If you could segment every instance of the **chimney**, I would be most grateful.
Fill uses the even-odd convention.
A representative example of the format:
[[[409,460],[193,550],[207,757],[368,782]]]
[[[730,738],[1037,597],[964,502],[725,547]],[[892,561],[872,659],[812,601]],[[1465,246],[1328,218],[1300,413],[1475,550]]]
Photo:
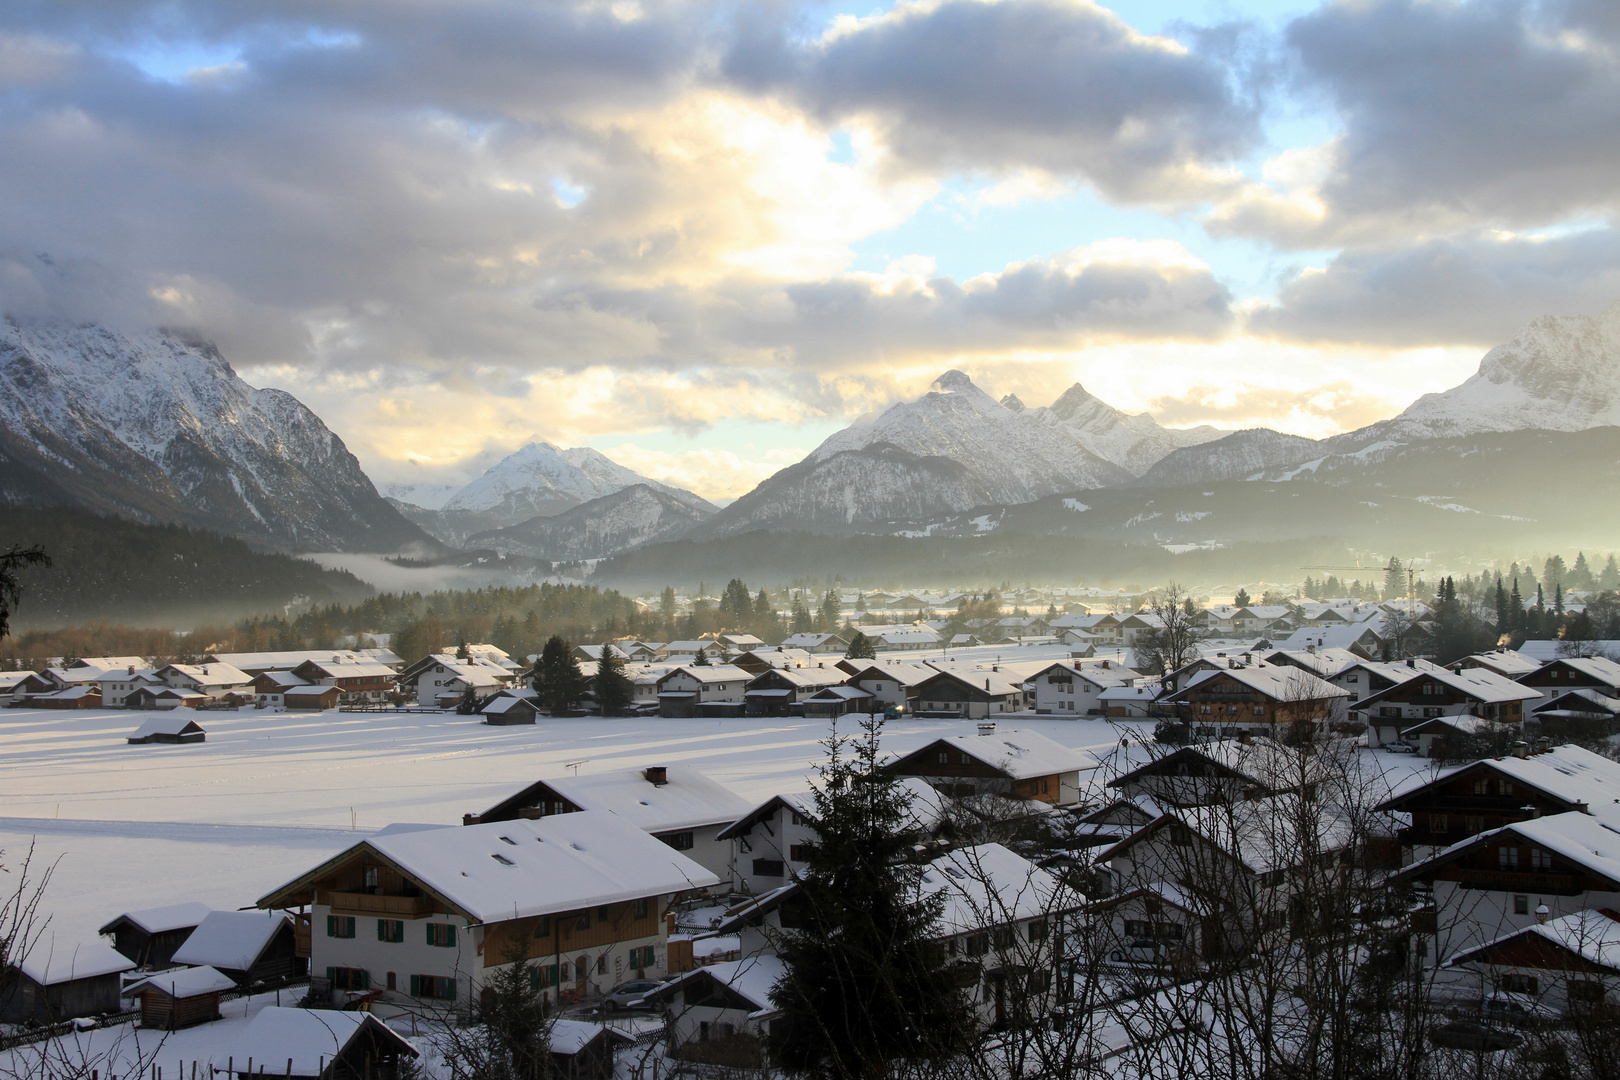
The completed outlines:
[[[129,675],[133,675],[135,671],[135,667],[133,665],[129,665],[127,671]]]
[[[1415,668],[1415,658],[1406,658],[1406,665],[1410,668]]]
[[[1544,903],[1539,905],[1536,910],[1536,918],[1538,924],[1545,924],[1549,914],[1549,909]]]
[[[981,736],[987,736],[995,733],[997,725],[993,722],[983,722],[978,725],[978,734]]]
[[[1110,663],[1107,659],[1103,659],[1100,666],[1103,670],[1109,669]]]
[[[662,766],[647,767],[644,774],[646,780],[656,786],[662,786],[667,784],[667,768]]]
[[[479,824],[479,815],[472,813],[463,813],[462,826],[467,826]]]
[[[1516,741],[1511,746],[1510,751],[1514,757],[1521,759],[1527,759],[1529,755],[1529,745],[1523,741]]]

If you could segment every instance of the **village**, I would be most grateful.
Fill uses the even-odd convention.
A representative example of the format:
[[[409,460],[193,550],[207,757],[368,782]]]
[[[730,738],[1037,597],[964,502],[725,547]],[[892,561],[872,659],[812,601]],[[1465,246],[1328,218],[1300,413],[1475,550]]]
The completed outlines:
[[[989,594],[860,594],[860,619],[767,642],[742,631],[663,643],[620,638],[513,657],[491,643],[464,642],[406,658],[374,639],[357,648],[204,655],[156,665],[139,656],[82,657],[0,676],[11,818],[0,819],[8,870],[31,848],[35,875],[54,861],[38,928],[11,952],[2,1020],[14,1060],[70,1039],[120,1075],[161,1044],[164,1061],[245,1075],[405,1075],[444,1060],[445,1044],[514,969],[549,1013],[550,1052],[562,1075],[608,1079],[633,1059],[684,1067],[769,1068],[783,959],[818,843],[819,769],[829,731],[883,730],[876,770],[905,800],[903,837],[922,888],[939,902],[934,933],[969,1004],[975,1038],[1087,1030],[1089,1063],[1169,1053],[1191,1007],[1203,1029],[1240,1030],[1207,989],[1356,925],[1363,961],[1392,959],[1393,983],[1421,986],[1428,1038],[1459,1050],[1514,1048],[1531,1022],[1569,1028],[1620,1004],[1620,764],[1608,752],[1620,724],[1620,669],[1605,640],[1532,639],[1436,661],[1445,587],[1432,603],[1351,598],[1199,606],[1152,596],[1135,612],[1089,611],[1080,598],[1047,592],[997,596],[998,607],[1047,613],[883,622],[884,612],[968,609]],[[579,679],[570,701],[547,696],[558,654]],[[1330,896],[1355,900],[1335,918],[1305,916]],[[1589,597],[1558,592],[1559,616],[1578,618]],[[606,703],[608,679],[619,680],[626,700]]]

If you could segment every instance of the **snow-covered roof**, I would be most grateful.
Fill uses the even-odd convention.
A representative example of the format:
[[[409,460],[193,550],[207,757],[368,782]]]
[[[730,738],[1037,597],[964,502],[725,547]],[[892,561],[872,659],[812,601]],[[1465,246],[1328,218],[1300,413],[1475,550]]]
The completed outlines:
[[[124,988],[122,996],[132,996],[148,988],[154,988],[176,999],[192,997],[234,989],[236,985],[235,981],[212,966],[204,965],[166,971],[150,976]]]
[[[796,633],[784,638],[781,644],[784,648],[813,649],[835,642],[839,644],[848,645],[847,638],[843,634],[825,633]]]
[[[136,964],[100,939],[72,944],[58,944],[53,933],[34,942],[17,966],[33,982],[43,986],[123,972],[134,969]]]
[[[1038,670],[1026,677],[1026,682],[1052,672],[1064,672],[1083,679],[1103,689],[1130,684],[1141,678],[1141,673],[1113,662],[1087,662],[1068,660],[1041,666]]]
[[[1473,847],[1492,843],[1503,834],[1511,833],[1536,846],[1544,848],[1620,886],[1620,833],[1608,827],[1596,817],[1576,810],[1514,823],[1480,833],[1451,845],[1426,859],[1420,860],[1400,870],[1397,877],[1420,877],[1425,870],[1443,863]]]
[[[1014,780],[1089,769],[1095,765],[1095,759],[1081,751],[1065,747],[1046,736],[1033,731],[1017,729],[998,730],[982,735],[955,735],[927,741],[923,748],[944,742],[1001,771]]]
[[[1342,648],[1347,649],[1361,642],[1370,632],[1376,636],[1380,633],[1379,628],[1363,622],[1301,628],[1294,631],[1286,638],[1277,644],[1279,648],[1291,651],[1313,648],[1318,650]]]
[[[129,738],[147,738],[154,735],[182,735],[188,728],[197,731],[204,731],[194,719],[182,713],[172,713],[165,715],[152,717],[141,724]]]
[[[725,648],[721,642],[714,640],[680,640],[669,642],[664,651],[669,654],[689,654],[694,655],[702,651],[712,651]]]
[[[1433,735],[1474,735],[1491,730],[1494,722],[1472,715],[1463,715],[1445,716],[1426,719],[1411,727],[1401,730],[1400,735],[1404,738],[1426,734]]]
[[[1558,918],[1521,928],[1502,935],[1483,945],[1461,952],[1447,960],[1443,966],[1452,967],[1468,963],[1478,959],[1488,959],[1488,954],[1498,947],[1516,939],[1538,937],[1578,955],[1588,962],[1620,975],[1620,923],[1611,915],[1599,910],[1583,909]]]
[[[1194,673],[1183,688],[1168,699],[1174,701],[1213,680],[1230,679],[1275,701],[1284,702],[1315,701],[1353,696],[1350,692],[1302,669],[1288,665],[1253,664],[1219,668]]]
[[[1424,678],[1444,685],[1459,693],[1486,704],[1494,704],[1532,700],[1541,696],[1539,692],[1486,668],[1478,667],[1455,672],[1435,666],[1432,670],[1422,673]],[[1399,685],[1385,689],[1360,700],[1354,707],[1360,708],[1398,690],[1414,680],[1408,679]]]
[[[755,675],[741,668],[726,664],[712,664],[710,665],[683,665],[672,670],[667,675],[681,673],[687,675],[703,685],[727,682],[747,682],[753,679]]]
[[[221,969],[242,971],[251,968],[279,929],[291,921],[284,913],[271,911],[211,911],[173,955],[174,963],[189,965],[210,965]]]
[[[1538,670],[1543,666],[1543,662],[1521,651],[1506,649],[1499,649],[1486,652],[1473,654],[1457,662],[1459,664],[1474,661],[1477,665],[1489,667],[1509,677],[1515,678]]]
[[[937,674],[940,669],[923,663],[901,662],[863,661],[850,661],[856,665],[865,664],[852,678],[857,679],[867,678],[892,680],[906,687],[915,686]]]
[[[551,1021],[547,1030],[547,1042],[550,1052],[568,1055],[577,1054],[606,1031],[612,1039],[628,1042],[630,1037],[602,1024],[576,1019],[558,1018]]]
[[[387,664],[399,664],[398,656],[386,649],[369,649],[365,650],[315,650],[214,653],[208,654],[207,661],[232,665],[240,669],[257,671],[276,670],[292,670],[307,661],[314,660],[330,663],[380,662]]]
[[[213,910],[201,902],[186,902],[176,904],[126,912],[101,927],[98,933],[105,934],[112,933],[118,922],[126,920],[151,935],[177,929],[198,926]]]
[[[770,998],[771,991],[786,973],[786,966],[776,955],[765,953],[737,960],[699,967],[665,984],[652,994],[663,997],[688,980],[706,975],[729,988],[754,1006],[754,1015],[775,1010]]]
[[[309,668],[322,672],[325,676],[335,678],[354,678],[371,677],[391,678],[397,674],[392,667],[375,661],[363,660],[336,662],[329,658],[306,661]],[[298,665],[302,668],[306,665]]]
[[[805,700],[849,700],[870,698],[874,696],[869,692],[853,686],[836,685],[825,687]]]
[[[650,781],[643,769],[635,768],[553,777],[540,782],[582,810],[611,812],[637,828],[651,833],[733,822],[748,810],[748,801],[692,766],[666,765],[662,783]]]
[[[1620,698],[1607,696],[1592,688],[1579,688],[1562,692],[1546,703],[1531,710],[1536,713],[1560,712],[1579,713],[1583,712],[1620,714]],[[1590,703],[1595,709],[1582,709],[1580,702]]]
[[[941,934],[961,934],[1051,914],[1060,888],[1056,877],[999,844],[993,843],[957,849],[931,861],[922,873],[921,887],[942,897],[943,905],[937,926]],[[1084,903],[1084,897],[1075,896],[1076,903]]]
[[[811,667],[772,669],[753,677],[749,680],[782,679],[794,684],[801,690],[816,687],[823,687],[843,683],[849,676],[839,668]]]
[[[368,1013],[269,1006],[259,1011],[230,1048],[231,1059],[239,1063],[266,1063],[266,1075],[318,1076],[364,1027],[414,1057],[417,1053],[408,1041]]]
[[[1569,647],[1569,643],[1554,639],[1525,640],[1520,646],[1517,652],[1544,663],[1564,658],[1563,654]],[[1604,655],[1620,655],[1620,640],[1594,640],[1580,643],[1583,647]]]
[[[270,670],[260,674],[255,681],[263,685],[273,686],[279,688],[306,687],[312,685],[304,679],[294,674],[289,670]]]
[[[1620,664],[1601,656],[1561,658],[1556,662],[1581,673],[1605,685],[1612,687],[1620,687]]]
[[[1333,647],[1309,650],[1283,649],[1274,650],[1264,658],[1273,665],[1293,664],[1326,679],[1361,662],[1363,658],[1347,649]]]
[[[966,684],[981,692],[997,697],[1016,695],[1022,696],[1023,690],[1023,679],[1007,673],[976,669],[970,669],[939,666],[934,677],[947,676]]]
[[[1275,796],[1214,806],[1190,806],[1177,809],[1095,856],[1098,862],[1106,862],[1127,851],[1130,847],[1155,835],[1157,829],[1179,823],[1235,859],[1255,874],[1295,866],[1307,850],[1334,851],[1351,842],[1354,827],[1336,807],[1327,804],[1303,803],[1297,793],[1286,793]]]
[[[572,910],[719,884],[717,876],[614,813],[585,811],[477,825],[373,836],[261,899],[260,904],[272,903],[280,894],[307,888],[303,883],[364,850],[376,852],[474,921],[493,922]]]
[[[202,686],[224,687],[239,686],[252,681],[252,676],[231,664],[220,662],[199,664],[171,664],[159,671],[160,677],[166,677],[171,673],[182,676]]]

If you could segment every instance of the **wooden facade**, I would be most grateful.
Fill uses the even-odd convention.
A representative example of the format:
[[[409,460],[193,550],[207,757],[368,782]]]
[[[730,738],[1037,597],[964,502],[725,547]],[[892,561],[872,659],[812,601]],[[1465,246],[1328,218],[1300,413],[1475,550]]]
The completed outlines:
[[[173,1030],[220,1019],[220,993],[216,991],[190,996],[173,997],[165,991],[154,986],[148,986],[139,993],[142,1028]]]
[[[1496,767],[1492,761],[1483,760],[1380,804],[1379,810],[1411,814],[1413,824],[1397,831],[1402,845],[1445,847],[1483,832],[1533,818],[1563,813],[1581,808],[1580,803],[1533,786]]]
[[[1004,793],[1016,798],[1056,804],[1061,796],[1061,773],[1015,778],[1001,768],[964,750],[958,745],[945,740],[938,740],[888,765],[888,770],[900,776],[913,776],[935,781],[954,779],[957,783],[934,783],[935,787],[954,795],[974,795],[1005,787]]]

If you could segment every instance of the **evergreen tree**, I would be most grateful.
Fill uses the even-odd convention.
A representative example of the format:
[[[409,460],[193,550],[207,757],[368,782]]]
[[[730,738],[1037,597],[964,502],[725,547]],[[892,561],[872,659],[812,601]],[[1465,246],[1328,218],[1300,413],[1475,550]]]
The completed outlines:
[[[829,588],[822,599],[819,615],[822,632],[830,633],[835,632],[840,624],[842,613],[841,602],[836,588]]]
[[[753,624],[754,632],[770,643],[775,644],[780,640],[780,621],[767,591],[762,586],[753,602]]]
[[[693,663],[693,666],[712,666],[708,652],[700,649]]]
[[[1561,619],[1564,614],[1564,608],[1562,583],[1555,586],[1555,595],[1553,607],[1553,611],[1555,618]]]
[[[0,554],[0,640],[9,635],[9,619],[21,599],[23,589],[16,571],[29,566],[51,567],[51,558],[38,546],[26,548],[14,545],[8,550]]]
[[[1611,553],[1597,579],[1596,586],[1599,590],[1610,591],[1620,589],[1620,562],[1617,562],[1615,555]]]
[[[1562,584],[1568,573],[1562,556],[1554,554],[1548,557],[1545,561],[1541,584],[1558,586]]]
[[[464,689],[456,708],[456,713],[460,715],[472,715],[477,714],[480,703],[479,699],[473,687],[469,686]]]
[[[1406,572],[1401,560],[1392,556],[1385,569],[1383,592],[1383,600],[1388,601],[1407,596],[1408,582]]]
[[[851,640],[845,658],[856,659],[876,659],[874,644],[863,632],[857,631]]]
[[[732,578],[723,591],[720,603],[721,610],[725,612],[732,627],[738,627],[747,624],[752,613],[752,600],[747,586],[738,578]]]
[[[534,688],[541,701],[554,716],[564,714],[578,702],[584,686],[584,678],[573,656],[570,644],[558,635],[553,635],[545,643],[536,666],[534,677]]]
[[[1495,584],[1495,593],[1494,604],[1496,615],[1496,628],[1498,635],[1510,635],[1513,630],[1513,622],[1509,606],[1510,600],[1502,580],[1499,576]]]
[[[477,1024],[444,1025],[442,1049],[449,1080],[543,1080],[561,1076],[552,1059],[550,1038],[553,1024],[540,984],[540,968],[514,948],[503,967],[496,967],[485,980],[477,1004]]]
[[[792,612],[791,632],[796,634],[813,632],[814,628],[814,620],[812,615],[801,598],[796,598],[793,605]]]
[[[794,929],[783,932],[777,951],[787,970],[770,994],[783,1022],[770,1026],[771,1059],[789,1074],[836,1080],[878,1080],[902,1061],[913,1067],[943,1062],[967,1049],[976,1025],[958,980],[952,979],[943,947],[934,939],[943,901],[939,893],[922,889],[922,868],[911,862],[905,827],[909,798],[894,776],[880,767],[881,716],[864,718],[861,738],[851,741],[832,733],[813,794],[818,840],[809,850],[804,875],[793,901]]]
[[[1568,580],[1572,589],[1587,590],[1594,588],[1595,579],[1583,551],[1577,553],[1576,561],[1569,571]]]
[[[663,589],[660,599],[660,613],[665,621],[673,620],[677,611],[677,603],[675,591],[672,586],[667,586]]]
[[[1240,587],[1233,599],[1233,606],[1237,608],[1243,608],[1248,606],[1253,602],[1246,588]]]
[[[1525,614],[1523,597],[1520,590],[1518,578],[1514,576],[1508,603],[1508,621],[1504,632],[1517,636],[1521,634],[1524,628]]]
[[[1305,596],[1310,599],[1320,599],[1320,589],[1317,583],[1307,574],[1302,587],[1302,591]]]
[[[601,650],[597,674],[593,682],[594,693],[603,715],[619,715],[628,709],[634,698],[634,686],[626,675],[624,662],[610,645],[604,644]]]

